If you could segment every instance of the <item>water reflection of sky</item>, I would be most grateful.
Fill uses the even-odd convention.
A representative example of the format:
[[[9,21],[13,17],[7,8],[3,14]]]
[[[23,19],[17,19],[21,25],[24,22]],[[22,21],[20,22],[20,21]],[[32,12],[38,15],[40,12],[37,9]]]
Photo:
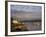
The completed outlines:
[[[11,14],[12,16],[16,16],[23,19],[39,19],[41,18],[41,11],[42,7],[41,6],[37,6],[25,5],[11,5]],[[32,17],[33,18],[31,18],[31,17]]]

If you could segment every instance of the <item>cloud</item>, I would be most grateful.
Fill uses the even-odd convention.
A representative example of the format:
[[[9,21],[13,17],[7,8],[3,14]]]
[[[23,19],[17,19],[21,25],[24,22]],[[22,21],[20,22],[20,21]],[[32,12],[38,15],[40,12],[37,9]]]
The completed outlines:
[[[16,17],[20,18],[24,20],[28,20],[37,19],[41,19],[41,15],[42,11],[41,13],[42,7],[41,6],[37,6],[25,5],[11,5],[11,15],[14,16],[18,16]]]

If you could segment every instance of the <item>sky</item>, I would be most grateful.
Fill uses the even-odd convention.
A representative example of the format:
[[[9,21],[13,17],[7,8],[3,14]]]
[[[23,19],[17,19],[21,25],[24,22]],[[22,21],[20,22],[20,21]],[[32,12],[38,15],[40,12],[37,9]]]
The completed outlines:
[[[20,18],[24,20],[28,20],[37,19],[41,19],[42,8],[43,7],[39,6],[27,5],[11,5],[11,15],[14,16],[18,16],[16,17]]]
[[[41,6],[37,6],[25,5],[11,5],[11,9],[14,10],[21,11],[32,12],[40,12],[41,10]]]

